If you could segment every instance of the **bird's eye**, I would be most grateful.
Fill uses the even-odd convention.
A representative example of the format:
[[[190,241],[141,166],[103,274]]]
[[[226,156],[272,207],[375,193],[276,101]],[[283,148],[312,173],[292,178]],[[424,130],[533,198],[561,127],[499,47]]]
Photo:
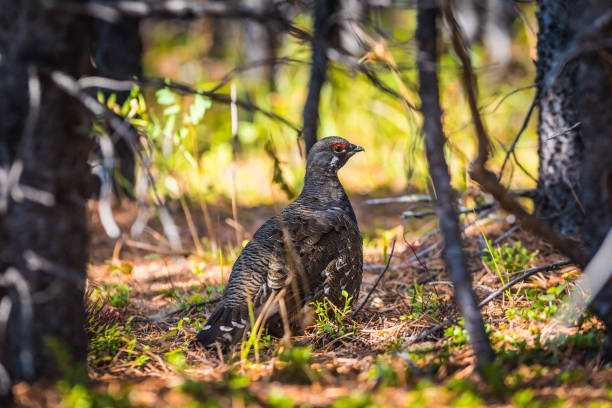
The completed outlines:
[[[347,146],[343,143],[335,143],[331,145],[333,151],[337,153],[341,153],[341,152],[345,151],[346,147]]]

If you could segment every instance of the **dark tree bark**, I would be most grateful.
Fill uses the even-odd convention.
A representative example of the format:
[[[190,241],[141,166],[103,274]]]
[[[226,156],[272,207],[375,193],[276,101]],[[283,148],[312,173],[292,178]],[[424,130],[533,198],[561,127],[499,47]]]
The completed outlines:
[[[5,2],[0,12],[0,52],[2,59],[0,66],[0,117],[0,171],[4,172],[23,163],[23,171],[19,179],[20,185],[51,193],[54,201],[43,205],[28,198],[17,200],[16,189],[10,183],[8,196],[0,194],[0,198],[7,207],[0,206],[0,295],[3,314],[10,308],[6,330],[0,331],[0,384],[22,380],[53,379],[58,373],[55,355],[48,345],[53,339],[69,351],[75,366],[85,370],[87,339],[85,334],[84,289],[88,251],[85,198],[89,188],[89,170],[87,164],[90,122],[83,108],[54,85],[51,78],[52,71],[60,70],[77,77],[88,72],[91,40],[89,33],[91,24],[88,18],[49,11],[39,0],[23,0],[19,2]],[[32,262],[37,256],[45,258],[48,262]],[[5,387],[1,390],[5,399],[10,390]],[[0,181],[0,186],[7,187],[6,179]],[[37,94],[36,77],[41,85]],[[33,103],[40,95],[40,104]]]
[[[141,60],[142,50],[142,43],[139,31],[141,21],[137,18],[126,18],[113,23],[98,21],[94,21],[94,49],[93,56],[99,75],[122,78],[142,77],[142,64]],[[133,186],[135,181],[135,157],[134,153],[126,141],[122,138],[117,136],[113,143],[116,163],[115,164],[119,176],[123,178],[126,182]],[[117,103],[122,104],[129,96],[129,91],[117,92]],[[114,186],[116,192],[121,192],[129,197],[133,197],[126,188],[120,188],[121,184],[115,180]],[[94,194],[98,193],[100,180],[96,178],[97,182],[93,186]],[[105,92],[108,96],[111,92]]]
[[[454,286],[455,299],[459,309],[464,318],[465,325],[470,335],[470,341],[476,356],[477,366],[482,369],[485,363],[493,361],[494,356],[472,288],[472,282],[461,247],[461,236],[458,221],[455,194],[450,183],[450,177],[443,148],[446,141],[441,122],[441,109],[439,101],[439,89],[437,73],[437,41],[436,18],[438,11],[430,0],[419,0],[418,5],[417,30],[419,83],[419,93],[424,120],[423,127],[429,169],[436,193],[436,211],[445,246],[444,253],[445,262],[448,267]]]
[[[334,15],[339,8],[339,4],[338,0],[316,0],[315,5],[314,37],[312,44],[312,65],[307,98],[303,110],[303,132],[306,155],[317,140],[317,131],[319,123],[319,110],[320,92],[326,80],[327,68],[327,50],[328,46],[332,41],[331,36],[336,32],[335,28]]]
[[[539,25],[537,50],[538,54],[536,83],[538,87],[539,105],[539,123],[538,127],[540,164],[538,182],[538,195],[536,199],[536,214],[549,221],[554,228],[567,235],[578,235],[583,221],[584,210],[580,201],[581,191],[580,183],[581,161],[583,145],[574,94],[575,76],[575,65],[571,61],[562,74],[552,86],[546,86],[543,81],[556,61],[564,51],[571,37],[568,10],[568,0],[540,0],[537,16]]]
[[[585,210],[583,237],[588,249],[590,257],[594,255],[612,226],[612,64],[609,58],[612,53],[612,47],[609,41],[612,36],[612,11],[609,0],[582,0],[571,2],[568,13],[572,18],[572,44],[580,48],[575,67],[574,97],[579,120],[583,147],[580,182],[582,190],[581,200]],[[591,309],[603,319],[607,326],[610,349],[612,350],[612,280],[609,280],[592,302]]]

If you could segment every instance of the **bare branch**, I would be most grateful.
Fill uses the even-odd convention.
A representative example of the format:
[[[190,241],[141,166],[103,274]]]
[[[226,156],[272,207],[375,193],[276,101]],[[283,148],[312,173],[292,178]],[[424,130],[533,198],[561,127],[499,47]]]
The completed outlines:
[[[374,292],[382,278],[389,268],[391,260],[393,256],[395,248],[396,241],[394,238],[392,245],[391,251],[386,263],[385,267],[379,275],[377,279],[364,300],[354,312],[352,313],[351,318],[354,318],[363,308],[367,303],[373,292]]]
[[[75,2],[52,2],[48,7],[56,10],[86,15],[113,23],[123,18],[200,18],[205,17],[235,19],[248,19],[264,24],[276,24],[295,37],[305,40],[310,40],[310,33],[297,27],[277,10],[263,10],[247,7],[230,2],[222,1],[174,0],[161,1],[128,0],[111,2],[97,1],[90,1],[84,4]]]
[[[478,110],[476,93],[474,88],[475,80],[470,59],[466,52],[460,29],[451,10],[450,4],[446,1],[444,9],[444,14],[450,28],[453,48],[460,60],[463,68],[462,75],[462,81],[470,109],[478,143],[478,155],[471,165],[470,172],[471,178],[480,184],[483,189],[494,196],[503,208],[516,216],[522,228],[536,234],[552,244],[555,248],[568,256],[575,262],[582,266],[586,264],[588,259],[584,251],[572,240],[555,231],[546,223],[526,211],[508,192],[498,181],[497,176],[486,168],[489,151],[489,138]]]
[[[519,130],[507,152],[501,167],[497,178],[498,182],[501,180],[505,166],[511,154],[512,154],[516,162],[518,163],[515,153],[515,149],[519,139],[526,128],[530,120],[532,114],[534,110],[537,105],[538,99],[538,95],[536,95],[533,100],[527,113],[520,129]]]
[[[182,246],[178,229],[158,193],[150,167],[150,159],[144,156],[140,149],[137,148],[138,132],[127,122],[106,107],[91,96],[84,92],[77,81],[66,73],[58,71],[54,71],[49,74],[55,84],[69,95],[77,99],[88,111],[105,119],[115,132],[125,139],[134,152],[139,158],[146,171],[146,175],[153,191],[153,196],[160,220],[165,233],[173,249],[180,250]]]
[[[494,360],[494,356],[473,291],[471,278],[461,246],[461,235],[455,207],[455,194],[450,184],[450,176],[444,154],[445,137],[442,129],[437,70],[437,37],[436,20],[438,8],[428,8],[428,0],[418,0],[417,33],[419,77],[419,92],[424,120],[423,130],[430,175],[436,192],[436,211],[438,215],[440,229],[445,243],[444,256],[455,290],[455,300],[464,320],[476,358],[477,367],[482,370],[485,364]],[[480,146],[479,154],[488,155],[488,145]]]

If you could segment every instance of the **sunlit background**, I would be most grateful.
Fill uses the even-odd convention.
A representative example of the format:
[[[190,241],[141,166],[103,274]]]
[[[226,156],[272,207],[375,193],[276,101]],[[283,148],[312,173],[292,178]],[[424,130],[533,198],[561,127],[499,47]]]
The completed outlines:
[[[128,110],[135,123],[149,133],[154,175],[161,194],[171,198],[180,196],[217,203],[229,202],[233,193],[240,206],[281,205],[291,199],[274,175],[274,154],[278,158],[282,177],[291,193],[299,193],[304,172],[303,146],[295,130],[258,112],[238,108],[238,137],[234,156],[229,105],[190,95],[184,96],[166,89],[144,88],[140,104],[132,102]],[[269,81],[264,67],[232,73],[235,68],[247,66],[244,23],[223,21],[222,39],[216,38],[211,21],[185,22],[163,22],[147,21],[141,29],[144,41],[144,72],[146,77],[162,77],[203,90],[214,89],[222,79],[230,79],[217,92],[229,94],[232,84],[236,87],[238,98],[280,115],[300,127],[310,70],[310,45],[287,35],[283,36],[276,56],[285,60],[276,65]],[[419,131],[422,119],[419,112],[407,108],[404,102],[385,93],[375,86],[361,73],[333,62],[321,96],[319,136],[340,135],[365,148],[367,153],[358,155],[340,172],[340,178],[349,193],[367,196],[395,195],[406,192],[427,191],[429,182],[422,138]],[[534,96],[535,8],[527,5],[511,25],[510,58],[501,62],[478,40],[472,45],[473,61],[479,80],[480,108],[494,142],[494,154],[490,163],[492,169],[498,170],[509,146],[520,128]],[[366,28],[375,49],[381,51],[385,59],[365,51],[363,57],[388,87],[403,95],[418,107],[414,36],[416,17],[414,10],[395,11],[379,16],[388,38]],[[444,126],[449,141],[446,152],[454,186],[462,192],[471,184],[467,171],[474,154],[474,135],[459,79],[459,65],[449,48],[441,49],[440,73]],[[531,175],[537,176],[537,141],[534,114],[516,149],[517,159]],[[533,187],[536,183],[513,163],[507,164],[503,179],[506,184],[519,188]],[[311,31],[313,23],[308,15],[299,15],[296,21],[298,26]],[[389,64],[395,64],[398,73],[390,72]]]

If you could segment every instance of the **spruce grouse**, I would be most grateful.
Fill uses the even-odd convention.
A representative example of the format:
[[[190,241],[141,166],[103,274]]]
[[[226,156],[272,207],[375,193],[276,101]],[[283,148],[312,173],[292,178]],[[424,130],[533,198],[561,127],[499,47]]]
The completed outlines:
[[[346,291],[354,303],[357,299],[361,283],[363,263],[362,239],[353,209],[345,191],[338,178],[337,172],[355,153],[365,150],[339,137],[327,137],[317,142],[309,151],[303,190],[297,199],[275,216],[263,224],[245,247],[233,266],[229,281],[220,301],[197,336],[197,340],[205,346],[212,346],[217,342],[226,347],[241,341],[250,330],[249,308],[251,307],[256,321],[260,315],[270,333],[279,336],[288,327],[294,334],[301,329],[303,307],[313,301],[327,299],[340,308],[345,306],[345,298],[341,292]]]

